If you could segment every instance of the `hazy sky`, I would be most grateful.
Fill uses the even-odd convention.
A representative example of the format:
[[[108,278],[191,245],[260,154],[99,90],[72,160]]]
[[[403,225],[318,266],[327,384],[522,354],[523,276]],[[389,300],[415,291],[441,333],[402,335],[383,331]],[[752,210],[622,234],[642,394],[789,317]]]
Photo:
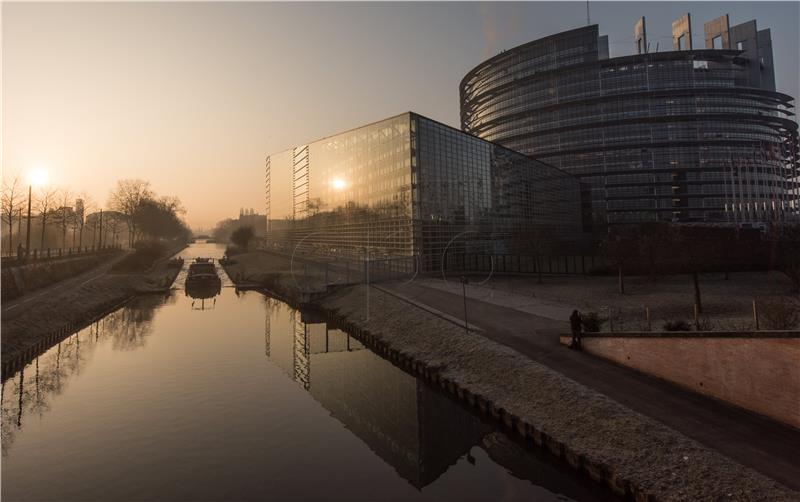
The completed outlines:
[[[102,203],[118,178],[148,179],[158,193],[177,195],[187,207],[189,224],[208,226],[223,218],[237,215],[241,206],[264,210],[264,158],[268,154],[402,112],[412,110],[458,128],[458,84],[463,75],[487,56],[531,40],[586,24],[586,3],[581,1],[565,3],[271,3],[2,3],[2,147],[4,176],[44,165],[58,184],[89,193]],[[702,23],[728,11],[732,25],[755,18],[760,29],[772,28],[778,90],[798,97],[800,4],[796,2],[662,2],[591,2],[591,19],[610,40],[612,56],[633,53],[632,26],[640,15],[646,15],[650,41],[664,50],[670,46],[671,21],[684,12],[691,11],[696,46],[702,46]]]

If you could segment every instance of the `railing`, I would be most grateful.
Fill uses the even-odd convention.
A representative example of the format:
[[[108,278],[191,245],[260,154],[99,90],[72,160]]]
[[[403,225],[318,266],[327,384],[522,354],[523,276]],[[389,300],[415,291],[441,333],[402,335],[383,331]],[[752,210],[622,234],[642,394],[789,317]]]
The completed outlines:
[[[37,249],[31,250],[30,254],[26,256],[25,251],[10,253],[6,252],[2,253],[2,263],[3,267],[21,265],[26,263],[37,262],[98,254],[103,254],[121,250],[121,246],[84,246],[86,247],[55,248]]]
[[[488,254],[458,254],[447,257],[445,269],[452,271],[491,271],[495,273],[526,274],[535,274],[580,275],[589,274],[598,269],[606,266],[605,261],[600,257],[589,255],[536,255]]]

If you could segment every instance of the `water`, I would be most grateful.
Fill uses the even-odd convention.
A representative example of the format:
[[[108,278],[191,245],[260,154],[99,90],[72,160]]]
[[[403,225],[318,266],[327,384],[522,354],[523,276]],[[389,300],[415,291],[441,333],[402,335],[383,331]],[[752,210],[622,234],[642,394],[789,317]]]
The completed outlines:
[[[215,298],[197,301],[178,288],[166,296],[144,296],[52,347],[2,384],[2,493],[4,500],[214,500],[224,499],[471,500],[519,499],[532,500],[595,500],[607,496],[571,472],[515,442],[443,394],[377,356],[343,332],[256,292],[239,293],[227,286]],[[198,244],[181,253],[185,257],[221,255],[222,245]]]

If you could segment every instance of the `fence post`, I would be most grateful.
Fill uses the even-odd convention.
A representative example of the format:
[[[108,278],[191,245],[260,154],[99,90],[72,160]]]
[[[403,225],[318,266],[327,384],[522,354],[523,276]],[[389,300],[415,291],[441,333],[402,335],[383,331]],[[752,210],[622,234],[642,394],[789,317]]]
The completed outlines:
[[[755,326],[755,330],[758,331],[760,329],[759,324],[759,320],[756,301],[754,299],[752,302],[753,309],[753,313]]]
[[[695,327],[696,331],[699,331],[699,319],[698,314],[699,310],[696,302],[694,305],[694,319]]]

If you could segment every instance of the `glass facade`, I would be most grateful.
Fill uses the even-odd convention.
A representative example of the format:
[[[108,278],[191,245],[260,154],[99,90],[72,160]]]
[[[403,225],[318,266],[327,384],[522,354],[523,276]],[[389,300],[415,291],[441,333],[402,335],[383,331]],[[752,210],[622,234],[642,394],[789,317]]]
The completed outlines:
[[[606,59],[598,57],[598,27],[594,25],[556,35],[506,51],[478,66],[461,81],[462,130],[544,161],[577,176],[590,187],[594,221],[599,229],[605,225],[654,221],[681,221],[748,224],[757,225],[799,217],[798,199],[797,124],[792,118],[793,98],[762,86],[762,78],[748,66],[753,62],[736,50],[700,50],[661,52]]]
[[[370,259],[407,259],[407,268],[436,269],[445,253],[521,253],[532,240],[546,234],[549,240],[577,241],[582,236],[579,183],[576,178],[551,166],[413,113],[407,113],[270,156],[267,162],[267,205],[270,223],[266,245],[284,250],[361,259],[369,249]]]

